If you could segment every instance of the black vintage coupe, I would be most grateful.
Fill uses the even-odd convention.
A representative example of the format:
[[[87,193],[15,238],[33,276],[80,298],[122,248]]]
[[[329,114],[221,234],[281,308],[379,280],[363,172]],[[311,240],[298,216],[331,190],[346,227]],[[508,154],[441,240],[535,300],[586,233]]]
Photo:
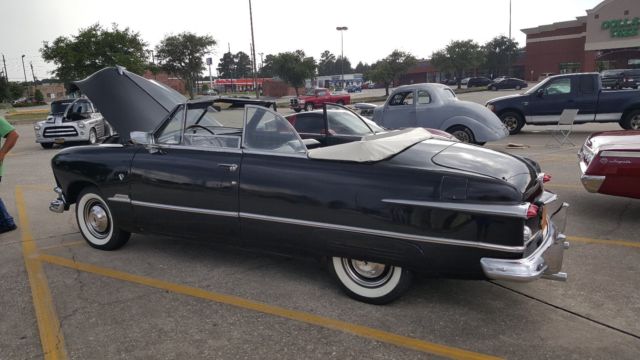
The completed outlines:
[[[550,205],[558,197],[542,188],[545,177],[535,161],[449,140],[423,129],[408,129],[377,133],[354,112],[350,121],[363,121],[358,128],[365,131],[350,139],[337,141],[313,138],[302,139],[291,123],[269,107],[276,104],[267,101],[226,98],[189,101],[170,89],[119,68],[105,68],[77,84],[110,120],[120,135],[101,145],[64,149],[51,160],[59,198],[50,204],[51,211],[62,212],[74,204],[78,226],[87,243],[96,249],[113,250],[125,245],[131,233],[154,233],[180,237],[198,237],[240,245],[307,253],[328,259],[329,269],[349,296],[368,303],[383,304],[398,298],[408,287],[413,273],[461,278],[530,281],[541,277],[565,279],[561,271],[563,251],[569,243],[553,221],[564,215],[565,203],[551,214]]]

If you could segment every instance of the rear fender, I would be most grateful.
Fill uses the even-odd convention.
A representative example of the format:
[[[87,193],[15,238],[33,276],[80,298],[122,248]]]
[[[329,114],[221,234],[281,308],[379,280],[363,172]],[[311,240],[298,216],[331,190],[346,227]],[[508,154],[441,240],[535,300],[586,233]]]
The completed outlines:
[[[464,116],[455,116],[446,120],[442,125],[441,129],[446,131],[448,129],[454,126],[464,126],[470,129],[473,133],[476,142],[483,142],[500,140],[508,135],[508,133],[501,133],[498,131],[492,129],[482,122],[472,118]]]

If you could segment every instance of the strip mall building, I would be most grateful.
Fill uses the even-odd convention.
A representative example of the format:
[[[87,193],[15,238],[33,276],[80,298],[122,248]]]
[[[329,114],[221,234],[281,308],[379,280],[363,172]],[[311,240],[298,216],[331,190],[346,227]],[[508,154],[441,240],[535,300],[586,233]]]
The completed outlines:
[[[527,35],[525,63],[525,80],[534,81],[547,74],[599,71],[606,69],[640,68],[640,0],[605,0],[592,9],[586,11],[587,15],[578,17],[574,20],[545,25],[521,30]]]

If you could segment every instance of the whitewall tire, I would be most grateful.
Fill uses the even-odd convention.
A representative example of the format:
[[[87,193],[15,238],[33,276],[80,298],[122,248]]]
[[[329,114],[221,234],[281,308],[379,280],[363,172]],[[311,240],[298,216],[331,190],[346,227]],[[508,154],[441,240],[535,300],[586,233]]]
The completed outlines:
[[[389,303],[400,297],[410,287],[412,273],[400,267],[365,261],[339,257],[334,257],[330,259],[329,268],[347,295],[357,300],[368,303],[381,305]]]
[[[108,205],[95,187],[88,187],[81,192],[76,203],[76,219],[81,233],[90,246],[103,250],[114,250],[126,244],[131,234],[119,229]]]

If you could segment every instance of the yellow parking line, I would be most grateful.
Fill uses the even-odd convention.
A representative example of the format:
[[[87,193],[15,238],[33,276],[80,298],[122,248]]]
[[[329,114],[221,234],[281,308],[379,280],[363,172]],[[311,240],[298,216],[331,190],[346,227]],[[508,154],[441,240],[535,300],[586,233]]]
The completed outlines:
[[[38,249],[42,252],[43,251],[53,250],[51,249],[65,248],[77,246],[87,243],[84,241],[74,241],[72,242],[68,242],[55,245],[53,245],[45,247],[41,247]]]
[[[359,325],[300,311],[292,310],[258,302],[234,296],[212,292],[197,288],[132,274],[116,270],[78,262],[61,257],[43,254],[36,257],[40,260],[52,264],[146,286],[220,303],[305,323],[340,331],[394,345],[453,359],[499,359],[496,357],[429,342]]]
[[[640,242],[627,241],[621,240],[612,240],[596,239],[584,237],[572,236],[567,236],[568,240],[586,243],[592,243],[596,244],[609,245],[622,246],[627,247],[640,248]]]
[[[32,298],[39,330],[40,338],[43,351],[44,359],[49,360],[63,360],[67,359],[67,354],[64,340],[60,325],[55,309],[45,273],[41,262],[33,258],[38,250],[30,230],[26,209],[23,187],[17,185],[15,189],[21,235],[24,261],[28,276],[32,294]]]

